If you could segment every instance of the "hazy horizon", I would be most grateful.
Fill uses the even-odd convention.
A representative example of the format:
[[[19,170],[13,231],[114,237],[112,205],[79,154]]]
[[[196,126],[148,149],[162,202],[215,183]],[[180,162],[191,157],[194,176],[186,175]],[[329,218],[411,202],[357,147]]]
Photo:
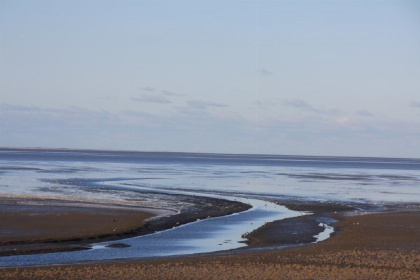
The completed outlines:
[[[84,148],[77,148],[55,147],[22,147],[4,146],[0,146],[0,150],[35,150],[58,151],[65,151],[98,152],[105,152],[138,153],[159,153],[178,154],[217,155],[247,156],[259,156],[286,157],[319,158],[364,158],[369,159],[367,158],[375,159],[373,158],[392,159],[401,159],[416,160],[420,159],[416,157],[383,157],[356,155],[351,156],[345,155],[306,155],[284,154],[274,154],[262,153],[258,154],[248,153],[229,153],[207,152],[196,152],[176,151],[154,150],[146,150],[114,149],[106,149]]]

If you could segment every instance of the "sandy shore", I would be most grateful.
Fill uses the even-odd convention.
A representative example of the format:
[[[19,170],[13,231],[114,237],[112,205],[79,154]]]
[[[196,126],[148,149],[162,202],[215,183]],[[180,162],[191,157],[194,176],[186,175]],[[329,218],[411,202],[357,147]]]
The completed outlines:
[[[337,211],[337,205],[334,207],[324,207],[316,214],[324,216],[328,212],[331,217],[339,221],[336,225],[338,232],[332,237],[324,242],[280,250],[271,250],[267,248],[261,251],[238,250],[233,252],[218,253],[181,257],[172,257],[147,260],[116,261],[88,264],[17,268],[0,268],[1,279],[420,279],[420,213],[418,206],[372,214],[368,214],[352,211]],[[284,240],[280,237],[274,238],[276,232],[290,228],[290,223],[272,223],[254,234],[253,239],[260,246],[287,243],[291,240]],[[298,227],[314,224],[314,219],[299,221]],[[145,219],[144,212],[138,212]],[[121,218],[128,213],[122,212]],[[300,236],[308,236],[307,233]]]
[[[97,242],[114,240],[147,234],[167,229],[200,219],[226,215],[249,209],[249,205],[238,202],[202,197],[180,196],[172,195],[173,199],[178,199],[179,202],[188,201],[188,205],[177,212],[170,210],[141,207],[130,207],[126,205],[114,205],[98,203],[80,203],[76,201],[65,201],[57,199],[18,198],[0,197],[0,256],[43,253],[63,251],[84,250],[90,248],[90,244]]]
[[[159,212],[152,209],[143,208],[137,209],[122,208],[86,207],[52,206],[48,206],[9,204],[0,204],[0,211],[1,228],[0,233],[0,255],[22,254],[84,249],[86,244],[99,240],[114,238],[135,230],[143,225],[146,220],[158,215]]]

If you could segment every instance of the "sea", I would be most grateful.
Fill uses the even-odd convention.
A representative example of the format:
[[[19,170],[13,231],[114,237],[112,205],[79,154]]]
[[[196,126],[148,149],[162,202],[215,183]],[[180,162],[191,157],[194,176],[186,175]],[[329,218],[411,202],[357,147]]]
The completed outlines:
[[[112,203],[179,210],[182,205],[177,201],[160,200],[159,198],[132,199],[146,191],[155,191],[169,195],[178,194],[213,197],[239,201],[253,205],[252,209],[244,213],[200,221],[148,236],[121,240],[128,248],[109,248],[107,243],[92,244],[91,250],[37,255],[0,257],[0,266],[36,265],[104,260],[126,258],[141,258],[191,254],[237,249],[244,246],[242,235],[270,221],[307,214],[289,210],[282,206],[259,199],[265,197],[300,200],[345,202],[363,204],[385,205],[407,203],[420,203],[420,159],[412,158],[335,157],[319,156],[261,155],[120,151],[77,150],[63,149],[34,149],[0,148],[0,197],[57,199],[69,201]],[[325,233],[332,231],[331,227],[325,225]]]
[[[37,149],[15,149],[1,148],[0,153],[0,194],[9,194],[106,199],[126,199],[124,191],[104,192],[93,191],[76,182],[92,180],[105,182],[116,181],[149,188],[180,189],[218,192],[236,194],[241,193],[248,194],[288,196],[314,200],[323,200],[369,202],[420,202],[420,159],[304,156],[256,155],[212,154],[156,152],[104,151]]]

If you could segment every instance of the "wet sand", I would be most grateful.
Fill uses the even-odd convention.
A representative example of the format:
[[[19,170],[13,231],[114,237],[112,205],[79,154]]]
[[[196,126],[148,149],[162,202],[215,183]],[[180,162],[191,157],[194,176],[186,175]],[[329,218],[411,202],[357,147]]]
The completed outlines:
[[[0,198],[0,256],[82,250],[88,249],[92,243],[120,239],[147,234],[167,229],[200,219],[226,215],[249,209],[251,206],[238,202],[202,197],[180,196],[172,195],[181,202],[188,199],[188,206],[176,212],[171,210],[140,207],[132,207],[120,205],[113,205],[98,203],[81,203],[74,201],[65,201],[57,199],[36,199],[8,198],[4,197]]]
[[[418,206],[405,207],[379,213],[367,214],[347,209],[340,211],[333,207],[327,208],[324,204],[323,210],[316,213],[324,218],[327,214],[338,221],[334,226],[339,230],[329,239],[320,243],[283,249],[270,249],[266,246],[274,245],[289,244],[291,240],[284,240],[275,234],[285,228],[292,228],[291,223],[273,223],[253,234],[254,248],[267,247],[263,250],[238,250],[230,252],[206,254],[192,256],[159,258],[148,260],[119,260],[98,263],[17,268],[0,268],[1,279],[420,279],[420,212]],[[313,219],[301,220],[302,224],[295,224],[298,228],[306,224],[316,226]],[[302,237],[313,233],[309,230],[310,234],[302,233]]]
[[[117,208],[79,207],[57,206],[20,205],[2,204],[0,207],[0,218],[1,222],[0,239],[0,255],[23,254],[85,249],[88,243],[108,238],[121,236],[142,226],[146,220],[156,216],[159,212],[152,209],[143,208],[139,209]]]

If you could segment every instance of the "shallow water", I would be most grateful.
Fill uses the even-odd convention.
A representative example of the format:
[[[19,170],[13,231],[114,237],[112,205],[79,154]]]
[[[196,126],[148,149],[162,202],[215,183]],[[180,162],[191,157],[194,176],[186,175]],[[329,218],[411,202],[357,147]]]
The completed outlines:
[[[85,251],[52,253],[39,255],[24,255],[18,256],[0,257],[0,266],[23,266],[68,263],[120,259],[142,258],[191,254],[230,250],[246,246],[245,239],[240,234],[253,231],[269,221],[284,219],[302,215],[302,213],[290,210],[277,204],[254,199],[239,198],[231,197],[208,195],[212,197],[235,200],[250,204],[254,207],[244,212],[234,214],[222,217],[210,218],[187,224],[171,229],[148,235],[124,239],[117,241],[96,243],[92,245],[92,249]],[[107,246],[114,243],[123,244],[124,248],[111,248]]]
[[[92,187],[78,184],[78,179],[88,179],[104,181],[124,180],[134,188],[138,186],[156,188],[226,192],[230,193],[263,194],[298,197],[321,200],[341,200],[383,202],[420,202],[420,159],[349,158],[343,157],[302,157],[280,156],[224,155],[162,153],[106,152],[35,150],[16,150],[0,149],[0,194],[17,194],[44,195],[125,200],[130,195],[130,191],[101,191]]]
[[[0,149],[0,196],[55,198],[83,201],[117,202],[123,204],[160,207],[168,209],[179,210],[182,205],[177,201],[163,200],[158,197],[141,197],[142,190],[158,190],[169,194],[178,193],[216,196],[247,201],[255,206],[251,211],[227,217],[208,219],[152,235],[122,240],[128,248],[106,248],[107,243],[95,244],[93,250],[67,253],[44,254],[39,256],[0,257],[1,266],[74,262],[91,260],[176,255],[234,249],[243,246],[241,235],[258,227],[267,222],[301,214],[277,205],[248,198],[256,196],[290,197],[311,200],[351,201],[361,203],[383,203],[420,202],[420,159],[392,159],[370,158],[269,156],[159,153],[67,151],[51,150],[24,150]],[[316,237],[319,241],[328,238],[333,229],[325,225],[325,230]]]

